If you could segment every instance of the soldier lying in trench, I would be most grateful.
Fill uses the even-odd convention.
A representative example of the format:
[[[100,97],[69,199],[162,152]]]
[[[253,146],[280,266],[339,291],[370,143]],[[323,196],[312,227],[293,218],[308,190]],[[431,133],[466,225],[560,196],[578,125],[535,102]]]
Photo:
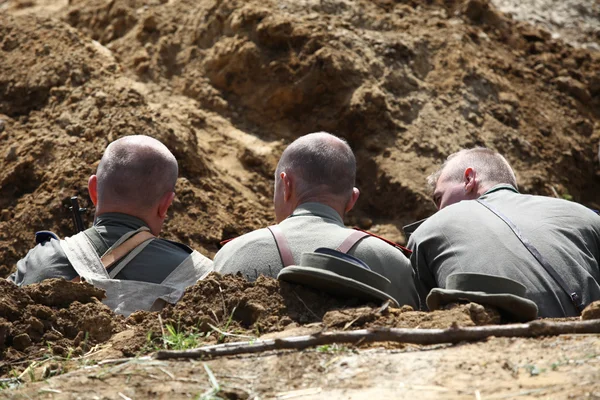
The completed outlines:
[[[48,235],[41,239],[37,238],[38,243],[17,265],[17,271],[8,279],[19,285],[25,285],[51,278],[63,278],[69,280],[78,280],[82,278],[96,286],[106,290],[107,297],[104,302],[117,312],[127,315],[136,310],[160,309],[166,302],[173,303],[179,299],[185,289],[212,270],[212,261],[183,244],[158,238],[170,206],[175,196],[174,190],[178,174],[177,161],[167,147],[157,140],[147,136],[140,135],[123,137],[109,144],[98,167],[96,175],[90,177],[88,183],[90,197],[96,208],[94,226],[62,241]]]

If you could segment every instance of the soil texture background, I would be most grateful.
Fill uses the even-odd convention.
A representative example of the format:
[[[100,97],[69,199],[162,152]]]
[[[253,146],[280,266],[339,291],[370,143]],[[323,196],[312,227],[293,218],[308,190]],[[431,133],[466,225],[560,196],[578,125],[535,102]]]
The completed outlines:
[[[401,227],[435,212],[424,181],[448,155],[464,147],[485,146],[501,151],[514,167],[522,192],[570,199],[600,209],[600,44],[597,1],[421,0],[111,0],[0,0],[0,277],[8,276],[34,243],[34,231],[51,229],[62,237],[73,234],[68,198],[76,194],[88,210],[83,219],[91,225],[94,211],[87,192],[87,184],[108,142],[128,134],[147,134],[160,140],[172,150],[181,165],[176,197],[162,236],[183,242],[212,258],[220,242],[272,223],[273,170],[284,146],[303,134],[324,130],[346,138],[357,155],[360,200],[345,222],[405,243]],[[140,356],[156,349],[167,325],[195,335],[206,345],[252,337],[380,326],[422,328],[481,325],[503,322],[495,312],[474,304],[434,313],[357,304],[264,277],[254,284],[237,277],[213,276],[189,289],[181,302],[158,313],[137,313],[126,319],[114,315],[98,301],[104,295],[91,287],[54,280],[22,290],[0,282],[0,373],[4,379],[34,380],[20,389],[0,391],[6,397],[106,398],[193,397],[214,389],[208,370],[223,384],[222,398],[357,398],[378,397],[469,398],[600,397],[597,366],[600,343],[595,336],[536,339],[494,339],[478,344],[421,348],[388,344],[367,348],[346,347],[216,360],[180,363],[139,360],[117,365],[99,364],[103,359]]]

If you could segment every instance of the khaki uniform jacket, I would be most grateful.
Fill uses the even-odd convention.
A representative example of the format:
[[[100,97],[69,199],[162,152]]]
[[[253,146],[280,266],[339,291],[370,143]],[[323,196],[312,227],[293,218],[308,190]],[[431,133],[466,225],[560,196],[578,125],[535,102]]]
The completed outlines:
[[[345,227],[338,213],[328,206],[318,203],[306,203],[299,206],[290,217],[282,221],[279,225],[289,244],[295,262],[299,263],[303,252],[312,252],[320,247],[336,248],[354,231]],[[269,230],[265,228],[248,233],[227,243],[216,255],[214,261],[215,271],[225,274],[234,274],[240,272],[250,280],[254,280],[260,275],[275,277],[283,267],[280,255],[273,237]],[[392,283],[391,295],[402,305],[419,306],[417,293],[413,280],[413,272],[409,261],[400,250],[375,237],[366,237],[355,245],[348,253],[364,261],[374,271],[388,278]]]
[[[416,272],[418,290],[423,301],[432,288],[445,286],[446,278],[451,274],[459,272],[475,272],[497,275],[514,279],[527,287],[526,296],[537,304],[540,317],[558,317],[579,315],[577,310],[558,284],[528,251],[504,221],[476,201],[459,202],[440,210],[417,228],[410,238],[408,246],[413,250],[411,262]],[[509,185],[497,185],[480,197],[510,219],[563,278],[570,288],[576,288],[581,291],[584,304],[600,299],[600,216],[580,204],[560,199],[520,194],[515,188]]]

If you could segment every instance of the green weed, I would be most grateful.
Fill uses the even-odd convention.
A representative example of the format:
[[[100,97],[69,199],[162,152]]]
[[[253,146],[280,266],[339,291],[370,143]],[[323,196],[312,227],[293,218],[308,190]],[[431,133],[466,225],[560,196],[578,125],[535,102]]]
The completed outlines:
[[[197,396],[196,400],[221,400],[222,398],[216,395],[222,390],[221,386],[213,373],[206,363],[202,364],[209,378],[209,381],[211,385],[211,389],[202,394]]]
[[[199,345],[205,337],[205,334],[201,333],[191,332],[179,332],[173,325],[167,324],[165,334],[162,338],[165,348],[176,350],[185,350],[195,348],[199,346]]]
[[[336,343],[332,344],[323,345],[316,347],[316,352],[330,353],[349,352],[352,350],[346,346],[338,344],[339,343]]]

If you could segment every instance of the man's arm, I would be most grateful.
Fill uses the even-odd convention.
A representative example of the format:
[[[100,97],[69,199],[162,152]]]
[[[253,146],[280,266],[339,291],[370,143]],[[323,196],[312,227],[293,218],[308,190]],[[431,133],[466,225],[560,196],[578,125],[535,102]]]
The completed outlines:
[[[430,290],[438,286],[435,278],[429,266],[427,258],[427,244],[422,241],[422,236],[418,230],[409,238],[408,248],[413,251],[410,260],[414,273],[415,284],[420,298],[421,309],[425,310],[427,309],[426,302],[427,295],[429,294]]]

